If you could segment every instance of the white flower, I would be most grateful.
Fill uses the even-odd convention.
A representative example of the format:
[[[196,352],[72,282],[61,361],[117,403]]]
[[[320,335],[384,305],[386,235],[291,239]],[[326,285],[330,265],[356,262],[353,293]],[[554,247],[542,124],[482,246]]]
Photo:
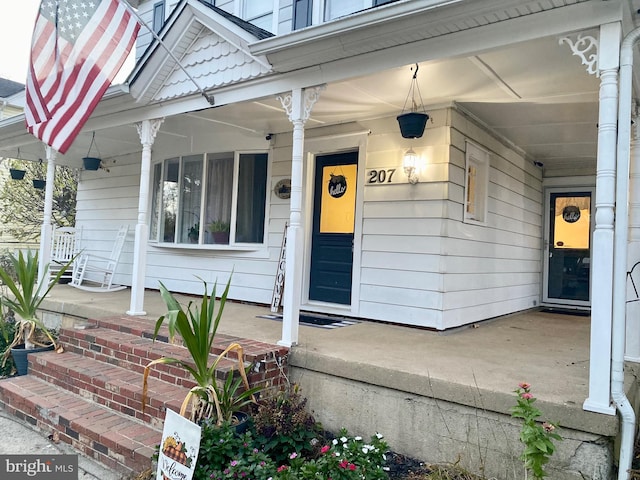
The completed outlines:
[[[369,453],[368,452],[368,448],[367,450],[366,446],[362,448],[362,452],[365,454]]]
[[[340,438],[340,441],[344,443],[345,443],[349,440],[347,438],[343,436],[343,437]]]
[[[338,444],[338,440],[337,439],[333,439],[333,442],[332,440],[333,445],[337,445]]]
[[[387,461],[385,460],[387,460],[386,454],[383,454],[382,456],[383,460]]]
[[[366,444],[363,449],[363,450],[367,449],[365,450],[370,451],[374,450],[374,447],[372,445]],[[367,453],[366,451],[364,452]]]
[[[344,442],[343,447],[345,450],[348,448],[348,445],[345,443]]]
[[[382,439],[383,437],[383,435],[379,433],[375,433],[377,434],[375,435],[378,439]]]
[[[355,440],[358,441],[362,440],[362,437],[361,436],[357,436],[356,435]]]

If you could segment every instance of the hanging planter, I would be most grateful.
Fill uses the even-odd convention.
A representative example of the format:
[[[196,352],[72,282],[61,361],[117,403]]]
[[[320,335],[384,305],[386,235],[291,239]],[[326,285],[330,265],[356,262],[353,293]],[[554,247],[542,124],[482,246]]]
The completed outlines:
[[[46,185],[46,181],[42,179],[34,179],[32,180],[33,184],[33,187],[37,189],[44,189]]]
[[[100,153],[98,149],[97,144],[95,141],[95,130],[92,135],[92,138],[87,155],[86,157],[83,157],[83,164],[85,170],[97,171],[101,166],[101,162]],[[91,151],[94,144],[98,155],[97,157],[91,156]]]
[[[15,180],[21,180],[24,178],[26,171],[20,169],[10,168],[10,174],[12,179]]]
[[[397,118],[402,137],[405,138],[419,138],[423,135],[429,116],[424,109],[423,103],[417,82],[417,75],[419,67],[416,63],[411,85],[403,107],[403,111]],[[405,113],[405,109],[410,97],[411,99],[411,110]],[[420,101],[420,108],[416,102],[416,90]]]
[[[101,159],[96,157],[84,157],[83,160],[84,169],[86,170],[90,170],[95,171],[99,169],[101,164]]]
[[[397,116],[397,120],[399,124],[400,131],[403,138],[419,138],[423,135],[429,115],[425,113],[415,112],[410,112]]]

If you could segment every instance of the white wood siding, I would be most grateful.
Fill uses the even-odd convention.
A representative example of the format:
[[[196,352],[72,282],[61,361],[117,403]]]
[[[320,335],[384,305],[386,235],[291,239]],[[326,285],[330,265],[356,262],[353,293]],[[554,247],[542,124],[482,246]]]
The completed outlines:
[[[447,240],[443,244],[443,317],[442,328],[449,328],[533,307],[539,302],[541,289],[541,258],[543,210],[543,194],[540,170],[524,157],[456,110],[451,110],[451,160],[458,166],[464,157],[465,140],[470,140],[489,151],[490,161],[487,220],[485,225],[462,223],[462,216],[451,215],[445,223]]]

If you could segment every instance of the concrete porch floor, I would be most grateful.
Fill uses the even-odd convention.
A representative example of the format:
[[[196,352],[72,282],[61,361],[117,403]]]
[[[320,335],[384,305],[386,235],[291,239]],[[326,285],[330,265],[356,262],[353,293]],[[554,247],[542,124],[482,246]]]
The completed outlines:
[[[441,333],[414,328],[366,321],[332,330],[300,325],[299,344],[292,349],[290,365],[414,393],[505,414],[514,403],[513,391],[519,382],[525,381],[532,384],[532,390],[546,419],[560,422],[563,426],[600,435],[615,436],[618,429],[618,417],[583,411],[582,405],[588,394],[589,342],[589,317],[558,314],[532,310],[487,321],[474,326]],[[104,293],[85,292],[66,285],[56,285],[42,305],[42,309],[74,317],[87,318],[121,315],[129,309],[130,290]],[[218,332],[275,344],[281,338],[282,322],[258,317],[270,313],[269,307],[228,302]],[[151,325],[166,311],[158,291],[146,290],[144,306]],[[176,296],[185,303],[198,297]]]

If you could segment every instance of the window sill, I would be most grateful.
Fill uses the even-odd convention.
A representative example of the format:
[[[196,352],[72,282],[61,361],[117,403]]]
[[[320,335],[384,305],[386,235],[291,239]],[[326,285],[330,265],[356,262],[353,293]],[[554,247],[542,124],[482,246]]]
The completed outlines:
[[[215,244],[198,244],[176,243],[162,243],[150,242],[149,245],[159,248],[167,249],[184,250],[227,251],[243,251],[252,252],[264,250],[267,246],[263,244],[247,244],[237,245]]]

